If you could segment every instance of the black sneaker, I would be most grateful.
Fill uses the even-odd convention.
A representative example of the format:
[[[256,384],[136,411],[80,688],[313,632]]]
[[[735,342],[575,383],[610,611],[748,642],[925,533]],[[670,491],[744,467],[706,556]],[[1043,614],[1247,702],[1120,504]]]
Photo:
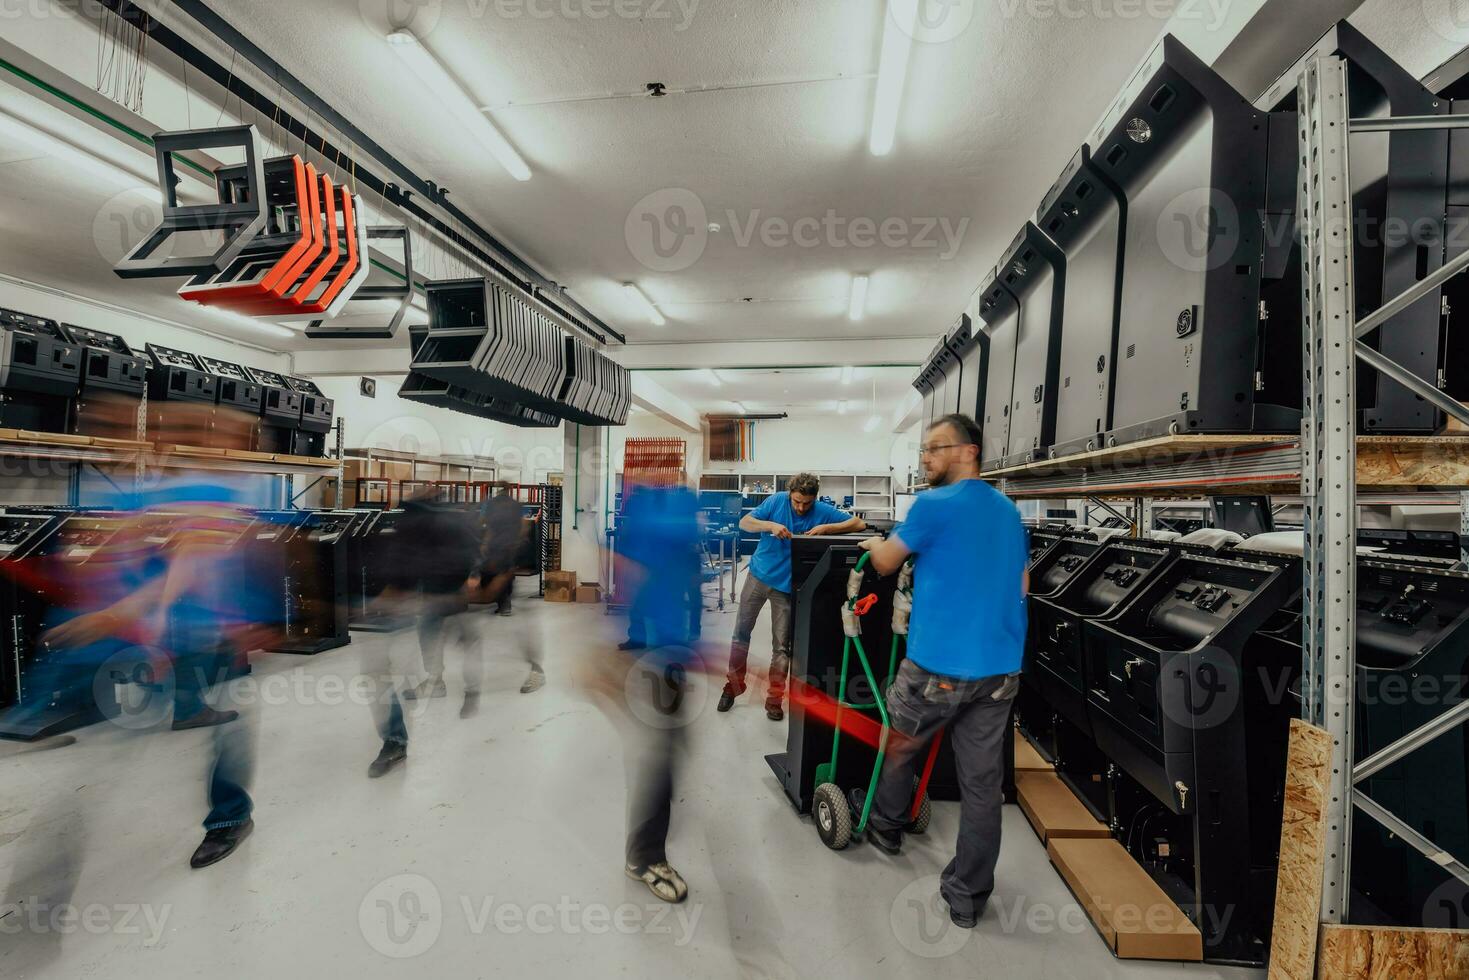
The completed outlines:
[[[945,896],[944,901],[949,907],[951,922],[958,927],[966,929],[972,929],[977,926],[979,915],[977,914],[967,916],[959,913]]]
[[[175,718],[171,726],[173,731],[181,731],[216,726],[228,723],[238,719],[240,713],[234,710],[220,711],[207,706],[202,710],[189,718],[181,719]]]
[[[640,641],[628,640],[619,644],[617,648],[622,651],[629,651],[646,649],[646,643]]]
[[[369,766],[368,778],[380,778],[406,759],[406,745],[398,742],[385,742],[378,756]]]
[[[887,854],[896,856],[901,852],[902,838],[901,832],[885,832],[869,824],[866,833],[870,842]]]
[[[191,868],[200,869],[219,862],[232,853],[253,830],[253,819],[248,819],[243,823],[238,825],[207,830],[205,837],[190,859]]]
[[[717,711],[722,713],[727,712],[732,708],[737,695],[726,689],[722,692],[717,705]]]
[[[767,702],[765,708],[766,714],[768,719],[777,722],[784,720],[784,714],[782,702]]]

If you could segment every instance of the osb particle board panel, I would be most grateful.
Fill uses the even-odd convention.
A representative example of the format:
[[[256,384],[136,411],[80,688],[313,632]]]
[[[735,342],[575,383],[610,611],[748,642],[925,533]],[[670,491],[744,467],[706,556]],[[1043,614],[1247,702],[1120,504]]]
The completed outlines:
[[[1397,487],[1435,486],[1440,487],[1469,486],[1469,441],[1461,438],[1437,438],[1430,441],[1400,438],[1359,439],[1357,468],[1359,484],[1364,486]]]
[[[1108,469],[1167,462],[1188,457],[1222,455],[1236,450],[1284,444],[1289,446],[1297,441],[1293,435],[1237,435],[1165,436],[1079,454],[986,472],[981,474],[986,478],[1033,476],[1078,472],[1101,468]]]
[[[1325,925],[1321,930],[1320,980],[1469,980],[1469,931],[1455,930]]]
[[[1326,805],[1332,753],[1331,737],[1326,731],[1299,720],[1291,720],[1288,758],[1269,974],[1269,980],[1313,980],[1322,900],[1326,828]]]

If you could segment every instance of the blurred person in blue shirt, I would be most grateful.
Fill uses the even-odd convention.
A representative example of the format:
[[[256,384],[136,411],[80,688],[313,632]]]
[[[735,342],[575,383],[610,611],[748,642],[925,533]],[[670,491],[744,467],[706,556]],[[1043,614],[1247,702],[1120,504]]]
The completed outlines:
[[[793,642],[791,540],[794,535],[834,535],[864,530],[866,523],[817,498],[820,480],[811,473],[800,473],[790,479],[785,492],[772,494],[738,522],[743,531],[762,534],[739,599],[726,682],[717,707],[721,713],[730,710],[736,698],[745,692],[749,644],[761,610],[768,601],[771,607],[772,654],[766,705],[767,717],[775,721],[783,720],[783,704]]]
[[[1019,679],[1027,629],[1028,541],[1017,507],[979,476],[980,427],[965,415],[945,415],[926,431],[922,451],[929,489],[917,496],[906,521],[887,538],[863,541],[878,574],[895,573],[910,555],[914,557],[914,593],[907,655],[889,689],[886,702],[893,731],[904,737],[890,740],[869,823],[868,839],[889,854],[898,854],[912,799],[916,768],[929,742],[943,728],[952,740],[961,793],[961,816],[955,857],[942,873],[940,890],[955,925],[971,929],[982,914],[993,889],[1000,844],[1004,737]]]

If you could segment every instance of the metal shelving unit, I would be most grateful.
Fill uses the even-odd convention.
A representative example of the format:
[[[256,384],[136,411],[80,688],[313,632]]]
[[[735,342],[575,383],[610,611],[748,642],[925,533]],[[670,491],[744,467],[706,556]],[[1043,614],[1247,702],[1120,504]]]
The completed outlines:
[[[1355,376],[1358,361],[1369,364],[1453,418],[1469,423],[1469,409],[1363,343],[1361,339],[1446,281],[1469,267],[1469,252],[1455,259],[1358,321],[1354,308],[1349,133],[1469,126],[1469,116],[1350,119],[1344,60],[1319,54],[1307,62],[1298,80],[1302,182],[1298,190],[1303,242],[1304,414],[1301,435],[1173,436],[984,474],[1012,497],[1041,498],[1130,499],[1134,514],[1145,515],[1152,500],[1247,492],[1300,501],[1305,517],[1302,715],[1331,735],[1334,751],[1327,815],[1327,848],[1321,916],[1323,923],[1349,922],[1352,822],[1358,810],[1468,885],[1469,867],[1357,788],[1367,778],[1469,720],[1469,704],[1460,704],[1366,759],[1354,759],[1357,504],[1410,499],[1459,505],[1461,530],[1469,535],[1469,436],[1401,437],[1360,436],[1356,431]]]

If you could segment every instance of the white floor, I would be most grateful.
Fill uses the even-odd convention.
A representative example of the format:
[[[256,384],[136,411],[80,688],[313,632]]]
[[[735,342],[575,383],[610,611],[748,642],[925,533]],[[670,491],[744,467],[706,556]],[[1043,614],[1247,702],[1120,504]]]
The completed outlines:
[[[378,781],[364,775],[378,747],[367,711],[348,690],[362,649],[391,641],[402,669],[414,668],[414,636],[357,634],[351,646],[312,658],[268,655],[255,668],[259,754],[254,784],[256,831],[234,856],[213,868],[191,872],[186,861],[200,839],[211,732],[135,733],[107,723],[79,732],[77,744],[40,752],[0,743],[0,977],[126,978],[396,976],[711,977],[912,976],[970,978],[1244,977],[1264,974],[1203,966],[1116,961],[1081,913],[1017,808],[1008,807],[995,903],[976,931],[956,930],[934,906],[937,874],[951,855],[958,805],[936,803],[932,829],[893,860],[864,844],[839,853],[823,848],[809,819],[796,816],[762,757],[783,748],[786,729],[765,719],[759,698],[748,695],[726,716],[713,711],[718,683],[695,694],[687,756],[680,771],[669,853],[692,889],[687,904],[670,909],[622,874],[625,786],[617,729],[569,682],[576,660],[608,649],[622,625],[599,608],[518,600],[516,617],[485,620],[491,664],[480,715],[461,721],[457,654],[449,652],[449,698],[419,703],[409,721],[413,741],[406,767]],[[520,696],[523,664],[494,650],[506,628],[529,628],[538,618],[546,639],[547,688]],[[734,624],[732,608],[706,613],[706,638],[723,643]],[[753,662],[768,660],[768,621],[757,630]],[[79,862],[72,894],[61,891],[68,860]]]

